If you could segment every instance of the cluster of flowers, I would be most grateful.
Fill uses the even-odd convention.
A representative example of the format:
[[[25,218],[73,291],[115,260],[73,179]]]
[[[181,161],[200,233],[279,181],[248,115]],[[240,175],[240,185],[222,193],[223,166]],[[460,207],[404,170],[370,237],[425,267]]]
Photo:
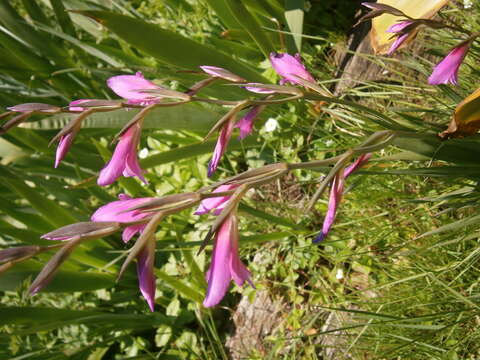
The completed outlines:
[[[237,208],[239,202],[248,189],[277,178],[292,169],[308,168],[319,163],[314,161],[289,167],[285,164],[274,164],[240,174],[213,187],[211,193],[189,193],[158,198],[131,198],[124,194],[119,195],[119,200],[106,204],[95,211],[90,222],[73,224],[43,235],[44,239],[61,241],[61,243],[46,247],[26,246],[0,251],[0,272],[7,270],[16,263],[29,259],[39,253],[60,247],[56,254],[43,269],[31,285],[30,291],[33,295],[48,284],[61,264],[79,243],[85,239],[98,238],[122,231],[122,238],[125,243],[140,234],[121,269],[120,276],[132,260],[136,259],[140,291],[153,312],[155,300],[155,282],[154,267],[157,225],[164,216],[197,205],[196,215],[211,213],[217,216],[204,243],[214,236],[212,259],[206,275],[208,286],[203,305],[209,307],[217,305],[225,295],[232,280],[240,286],[247,282],[253,286],[250,273],[239,257],[239,238]],[[252,132],[255,120],[267,105],[301,98],[306,94],[298,88],[285,86],[285,84],[300,85],[320,92],[313,77],[302,63],[299,55],[272,53],[270,57],[271,65],[281,78],[280,85],[249,83],[244,79],[228,70],[213,66],[201,66],[202,70],[210,76],[206,81],[200,82],[184,93],[163,88],[144,78],[142,74],[113,76],[106,83],[114,93],[123,98],[123,102],[104,100],[82,99],[72,101],[66,109],[44,104],[19,104],[8,109],[19,114],[1,127],[4,132],[34,114],[53,114],[61,111],[80,114],[53,139],[59,141],[55,161],[56,168],[65,156],[81,126],[81,121],[95,111],[110,111],[125,107],[137,107],[142,109],[120,132],[117,145],[110,160],[99,173],[98,185],[105,186],[111,184],[122,175],[127,177],[134,176],[147,183],[137,157],[137,152],[145,114],[155,107],[163,105],[166,98],[179,100],[174,106],[192,101],[197,91],[210,82],[221,79],[237,83],[248,91],[266,96],[263,100],[234,102],[231,110],[214,125],[207,137],[218,130],[219,134],[208,169],[209,177],[214,173],[226,149],[235,128],[239,129],[241,140]],[[372,155],[367,151],[358,151],[324,161],[336,164],[323,183],[330,188],[328,207],[322,229],[313,242],[323,241],[332,227],[343,193],[346,178],[366,163]],[[427,19],[413,19],[399,10],[387,5],[374,3],[362,3],[372,10],[361,21],[386,13],[406,18],[387,30],[397,37],[389,51],[390,55],[415,32],[419,26],[444,27],[443,23]],[[458,69],[472,43],[479,34],[473,34],[450,52],[444,60],[437,65],[429,79],[430,84],[448,83],[456,84]],[[384,139],[389,134],[380,134],[365,142],[370,148],[379,139]],[[269,100],[276,94],[294,95],[285,99]],[[312,200],[316,200],[325,187],[322,184]],[[249,109],[240,120],[236,120],[237,113]],[[359,155],[353,164],[347,165],[354,153]]]
[[[395,39],[388,51],[388,55],[393,54],[399,47],[416,34],[421,25],[433,28],[449,28],[466,33],[463,29],[443,23],[444,22],[428,19],[415,19],[409,16],[400,10],[391,6],[385,4],[365,2],[361,4],[372,10],[360,19],[361,22],[384,14],[390,14],[402,18],[399,22],[389,27],[386,32],[392,33]],[[432,85],[445,84],[450,83],[454,85],[458,85],[458,71],[472,44],[476,38],[480,36],[480,33],[468,34],[468,38],[457,45],[446,55],[444,59],[435,66],[432,73],[428,79],[428,83]]]
[[[136,259],[140,291],[153,312],[155,300],[155,277],[154,273],[155,241],[154,233],[159,220],[170,213],[155,205],[168,203],[175,212],[199,203],[196,216],[212,212],[217,218],[206,240],[215,235],[211,264],[205,276],[208,284],[207,292],[203,305],[209,307],[217,305],[226,293],[231,280],[241,286],[246,282],[251,284],[250,273],[239,257],[239,238],[237,208],[238,203],[248,187],[274,179],[287,170],[280,166],[280,171],[273,164],[261,169],[252,170],[252,183],[246,175],[236,176],[238,181],[220,184],[205,199],[196,193],[171,196],[171,200],[152,198],[131,198],[124,194],[119,195],[119,200],[106,204],[93,213],[90,222],[73,224],[43,235],[44,239],[63,242],[49,247],[25,246],[0,251],[0,272],[8,269],[16,263],[29,259],[37,254],[58,247],[62,247],[40,273],[31,285],[30,292],[35,294],[48,284],[61,264],[82,240],[106,236],[122,230],[122,238],[125,243],[129,242],[136,234],[140,234],[121,270],[121,275],[132,258]],[[67,112],[80,114],[53,139],[59,141],[54,167],[57,167],[65,156],[81,126],[81,121],[96,109],[109,110],[124,107],[141,107],[144,111],[162,103],[164,93],[187,102],[195,91],[180,94],[163,88],[144,78],[140,72],[133,75],[122,75],[109,78],[106,85],[126,101],[120,103],[106,100],[81,99],[73,101],[67,107]],[[302,63],[299,55],[272,53],[270,59],[273,68],[281,77],[280,86],[251,83],[225,69],[212,66],[202,66],[201,69],[213,79],[221,79],[238,83],[248,91],[269,96],[276,93],[290,93],[295,98],[300,97],[298,89],[283,86],[287,84],[314,86],[315,80]],[[145,183],[144,171],[140,167],[137,155],[144,117],[137,115],[120,133],[118,142],[111,159],[100,172],[97,185],[105,186],[113,183],[120,176],[136,176]],[[269,102],[252,103],[250,109],[239,121],[235,121],[235,114],[251,104],[241,102],[231,110],[212,129],[220,132],[209,166],[209,176],[213,173],[226,149],[234,128],[239,128],[241,140],[252,132],[254,121]],[[324,239],[333,223],[342,194],[344,179],[367,161],[370,155],[366,154],[359,157],[353,164],[338,172],[332,181],[329,206],[322,232],[315,241]],[[60,108],[44,104],[30,104],[17,105],[9,108],[10,112],[19,112],[21,120],[34,113],[49,114],[60,112]],[[9,123],[18,125],[19,120],[15,119]]]

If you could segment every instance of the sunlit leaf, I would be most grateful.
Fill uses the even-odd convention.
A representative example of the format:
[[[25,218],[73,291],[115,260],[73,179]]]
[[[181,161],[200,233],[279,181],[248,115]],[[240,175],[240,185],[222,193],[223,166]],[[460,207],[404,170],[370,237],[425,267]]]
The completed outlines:
[[[455,110],[453,118],[448,127],[449,128],[440,134],[441,137],[460,137],[472,135],[478,132],[480,128],[480,87],[478,89],[458,104]]]

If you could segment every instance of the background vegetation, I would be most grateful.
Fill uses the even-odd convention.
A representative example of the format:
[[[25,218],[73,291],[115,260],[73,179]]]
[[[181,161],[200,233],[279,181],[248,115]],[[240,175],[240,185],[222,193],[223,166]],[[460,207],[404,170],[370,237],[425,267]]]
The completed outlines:
[[[391,147],[375,155],[369,166],[351,179],[339,216],[329,238],[319,246],[311,241],[320,229],[327,206],[323,199],[310,214],[303,211],[322,174],[304,170],[251,194],[241,208],[241,256],[252,272],[256,289],[234,287],[219,307],[209,311],[201,306],[206,286],[203,273],[209,261],[208,254],[194,255],[207,231],[210,218],[193,216],[187,211],[166,220],[157,236],[157,310],[151,314],[139,293],[133,268],[115,285],[119,262],[127,249],[117,236],[84,244],[72,256],[45,291],[33,297],[26,295],[29,283],[51,254],[43,254],[0,275],[0,359],[219,359],[238,356],[239,347],[224,345],[235,332],[247,339],[246,327],[232,326],[232,317],[239,303],[253,304],[253,313],[262,311],[255,299],[265,294],[274,308],[275,322],[255,346],[240,346],[243,358],[276,359],[476,359],[479,355],[478,210],[479,136],[441,142],[435,134],[445,128],[457,103],[478,87],[480,49],[474,44],[460,72],[460,86],[428,86],[426,80],[434,63],[458,40],[449,32],[424,30],[415,41],[424,47],[420,53],[404,49],[398,58],[372,57],[368,59],[382,67],[383,80],[362,81],[338,95],[351,105],[298,102],[270,107],[256,124],[257,134],[243,142],[233,141],[220,168],[221,177],[276,161],[297,161],[334,156],[359,143],[370,132],[387,128],[406,132]],[[331,89],[338,80],[335,54],[345,45],[356,9],[350,1],[242,1],[253,23],[228,11],[228,1],[204,0],[129,1],[19,0],[0,2],[0,106],[5,107],[24,102],[42,102],[61,105],[78,98],[114,98],[104,81],[112,75],[142,71],[144,75],[174,89],[186,90],[200,76],[180,70],[195,70],[200,64],[223,66],[254,81],[277,81],[264,55],[269,49],[282,50],[282,36],[290,53],[301,45],[303,59],[314,77]],[[68,116],[40,117],[3,135],[0,141],[0,224],[2,248],[20,244],[52,244],[39,238],[41,234],[71,222],[86,220],[95,209],[123,192],[135,197],[160,195],[195,190],[208,183],[206,169],[213,143],[200,144],[201,137],[221,114],[222,108],[191,105],[155,112],[147,121],[141,144],[142,166],[148,170],[148,187],[126,177],[107,189],[97,187],[94,178],[111,152],[109,141],[131,114],[124,112],[97,114],[87,120],[64,164],[53,170],[54,149],[48,147],[49,140],[68,120]],[[473,31],[479,31],[478,3],[468,10],[453,1],[442,13]],[[239,91],[219,84],[206,95],[238,98]],[[272,131],[262,125],[268,119],[275,119],[279,126]],[[64,9],[97,11],[84,15]],[[380,116],[360,108],[358,104],[379,112]]]

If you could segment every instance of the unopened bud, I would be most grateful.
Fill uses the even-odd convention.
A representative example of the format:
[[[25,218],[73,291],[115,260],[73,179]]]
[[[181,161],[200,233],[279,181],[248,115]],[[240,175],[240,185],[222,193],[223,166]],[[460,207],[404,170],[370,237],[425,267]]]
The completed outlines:
[[[61,241],[70,240],[76,237],[80,237],[81,239],[94,238],[98,238],[106,236],[112,234],[116,232],[120,229],[120,224],[117,222],[81,222],[65,226],[41,236],[41,238],[49,240],[57,240]]]
[[[201,69],[208,74],[214,77],[222,78],[223,79],[234,82],[238,83],[242,83],[247,81],[245,79],[223,68],[212,66],[200,66]]]
[[[32,245],[33,246],[22,246],[11,248],[0,250],[0,262],[7,262],[21,259],[26,257],[30,257],[38,253],[41,249],[41,247]]]
[[[24,113],[25,112],[29,112],[52,113],[56,113],[61,111],[60,107],[48,104],[38,103],[23,103],[25,104],[20,104],[10,107],[6,108],[11,111]]]

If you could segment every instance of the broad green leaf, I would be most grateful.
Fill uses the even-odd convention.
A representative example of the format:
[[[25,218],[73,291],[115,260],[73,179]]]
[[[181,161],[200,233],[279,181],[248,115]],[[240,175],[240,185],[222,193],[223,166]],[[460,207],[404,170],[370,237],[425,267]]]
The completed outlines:
[[[144,124],[144,128],[179,130],[187,130],[202,133],[206,133],[216,120],[221,119],[221,114],[208,109],[202,106],[191,104],[179,105],[181,106],[157,108],[146,116]],[[124,110],[122,109],[110,112],[96,113],[90,116],[82,122],[82,128],[120,128],[133,118],[139,110]],[[63,113],[35,122],[25,123],[21,127],[37,129],[58,129],[62,128],[74,117],[79,115]]]
[[[447,4],[449,0],[381,0],[377,2],[395,7],[413,18],[432,18],[441,8]],[[386,32],[388,28],[398,22],[402,18],[388,14],[384,14],[378,17],[377,17],[372,20],[372,28],[370,32],[370,38],[372,46],[376,54],[385,54],[394,40],[391,38],[391,34]],[[409,39],[413,39],[416,33],[416,31],[409,36]]]
[[[303,0],[285,0],[285,16],[289,30],[293,34],[287,38],[289,40],[287,44],[288,50],[291,53],[301,53],[301,49],[303,29],[304,9],[305,4]]]
[[[21,197],[25,199],[40,213],[54,226],[60,227],[70,223],[74,223],[78,220],[72,216],[70,212],[56,202],[47,198],[36,189],[29,187],[22,179],[3,166],[0,170],[0,176],[4,184]]]
[[[395,138],[393,144],[403,149],[423,155],[430,159],[447,161],[459,165],[473,165],[478,166],[478,160],[480,157],[480,136],[472,136],[467,139],[457,139],[441,140],[438,136],[434,135],[411,133],[405,133]]]
[[[9,1],[0,1],[0,22],[15,35],[34,48],[38,52],[46,56],[53,58],[59,65],[68,67],[73,65],[71,61],[66,56],[66,54],[62,47],[46,35],[45,36],[38,32],[19,15],[12,6]]]
[[[224,0],[229,8],[231,12],[244,29],[250,36],[255,42],[266,58],[268,58],[271,52],[275,51],[274,47],[269,38],[256,19],[248,10],[241,1],[233,0]],[[246,79],[250,80],[248,77]]]
[[[56,29],[45,26],[39,26],[39,30],[40,29],[45,32],[55,36],[68,42],[76,46],[81,49],[87,53],[100,59],[104,61],[111,66],[120,68],[124,65],[111,57],[95,47],[90,45],[84,41],[79,40],[73,36],[68,33],[61,32],[56,30]]]
[[[88,291],[105,288],[111,288],[114,284],[114,276],[92,271],[69,270],[61,268],[47,287],[41,290],[44,292],[63,292]],[[29,277],[33,279],[37,275],[41,268],[39,264],[33,264],[30,262],[18,264],[8,271],[4,273],[0,274],[0,291],[13,291],[24,281]]]
[[[36,22],[41,23],[47,25],[51,25],[50,21],[44,13],[40,6],[37,4],[37,0],[22,0],[22,2],[30,18]]]
[[[235,17],[233,15],[230,10],[230,9],[224,0],[206,0],[209,6],[214,10],[216,14],[220,19],[226,26],[228,31],[235,29],[239,29],[242,27]]]
[[[50,0],[51,5],[55,13],[57,21],[61,28],[64,33],[75,38],[76,34],[75,29],[71,19],[69,15],[66,10],[62,0]]]
[[[200,65],[209,65],[223,67],[249,80],[264,82],[269,82],[256,71],[246,64],[236,60],[229,56],[215,49],[197,42],[173,32],[163,29],[158,26],[130,17],[106,11],[80,11],[79,13],[92,18],[100,23],[116,34],[130,44],[161,61],[170,65],[191,70],[197,70]]]

